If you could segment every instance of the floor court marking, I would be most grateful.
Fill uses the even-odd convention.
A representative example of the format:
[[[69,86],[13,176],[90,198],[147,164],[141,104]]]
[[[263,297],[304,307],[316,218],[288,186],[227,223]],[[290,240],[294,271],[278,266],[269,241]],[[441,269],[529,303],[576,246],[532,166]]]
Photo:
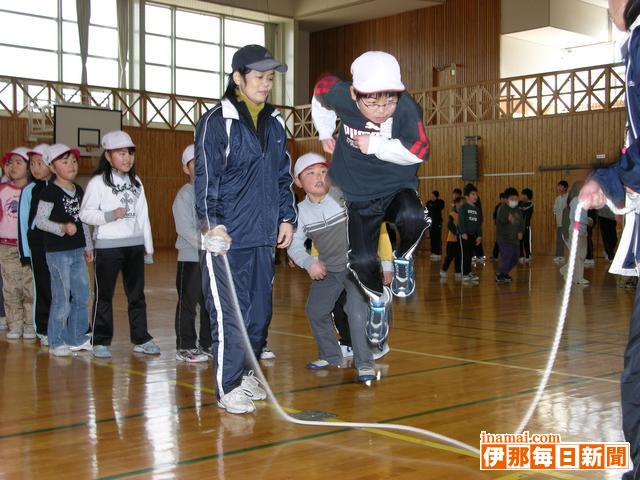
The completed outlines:
[[[488,361],[477,360],[461,357],[429,353],[403,349],[399,349],[394,347],[391,351],[429,357],[476,364],[534,372],[539,373],[543,373],[545,369],[540,369],[529,367],[520,366]],[[552,374],[565,377],[585,379],[618,384],[619,380],[607,379],[597,377],[560,372],[553,370]],[[313,336],[292,333],[275,330],[270,330],[271,333],[308,339],[313,339]]]
[[[377,435],[384,436],[409,443],[418,444],[427,447],[458,454],[464,454],[471,457],[478,458],[476,454],[454,447],[442,443],[421,439],[422,438],[376,429],[352,429],[346,428],[319,433],[314,435],[320,436],[324,434],[339,433],[352,430],[363,430]],[[144,378],[150,377],[147,373],[126,367],[122,367],[109,362],[99,360],[92,356],[82,355],[75,356],[85,362],[108,368],[113,370]],[[192,390],[198,390],[215,395],[215,390],[202,386],[197,386],[191,383],[173,380],[169,380],[168,383]],[[575,383],[581,380],[604,380],[598,377],[574,376],[577,380],[569,381],[564,383],[551,386],[548,388],[553,388]],[[442,407],[446,410],[469,406],[478,403],[487,403],[481,400],[479,400],[460,405],[452,405],[448,407]],[[102,478],[108,479],[125,478],[122,476],[130,476],[137,473],[126,473]],[[524,395],[536,390],[531,389],[506,396],[506,398]],[[302,411],[292,408],[283,406],[282,409],[291,414],[299,413]],[[409,418],[428,414],[423,412],[420,414],[414,414],[406,415],[399,418]],[[42,349],[35,343],[33,344],[22,344],[36,350]],[[294,443],[289,441],[286,440],[278,442],[274,442],[272,446],[289,443]],[[396,349],[394,350],[406,353],[420,354],[422,352],[416,352],[405,350]],[[398,419],[380,420],[378,423],[391,423]],[[485,362],[466,360],[464,361],[468,363],[487,363],[491,364],[495,362]],[[492,397],[489,401],[505,399],[500,397]],[[154,467],[139,473],[144,473],[148,471],[154,471],[158,467]],[[272,403],[268,402],[264,404],[269,408],[273,408]],[[312,435],[303,437],[305,440],[316,437]],[[312,337],[296,334],[290,335],[308,338]],[[329,422],[347,421],[337,418]],[[577,477],[569,476],[564,478],[572,479]],[[456,357],[449,357],[447,358],[462,360]],[[505,365],[495,363],[496,367]],[[435,412],[444,410],[439,407]],[[181,462],[178,462],[175,467],[180,466]],[[277,331],[276,333],[285,334],[286,333]],[[218,454],[210,459],[217,458]],[[424,355],[433,356],[430,353]],[[250,452],[253,449],[248,447]],[[143,413],[138,414],[142,417]]]

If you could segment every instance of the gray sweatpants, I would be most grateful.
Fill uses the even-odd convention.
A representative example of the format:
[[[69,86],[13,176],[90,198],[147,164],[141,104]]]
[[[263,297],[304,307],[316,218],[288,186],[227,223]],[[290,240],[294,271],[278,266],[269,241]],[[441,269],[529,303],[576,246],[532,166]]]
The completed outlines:
[[[339,365],[343,359],[340,347],[336,338],[335,330],[331,314],[336,302],[344,289],[347,297],[345,308],[348,319],[354,355],[355,368],[374,367],[372,353],[365,334],[365,323],[368,312],[368,304],[363,294],[358,287],[349,271],[345,270],[339,273],[328,272],[323,280],[312,281],[306,307],[306,313],[319,350],[319,358],[325,360],[333,365]]]

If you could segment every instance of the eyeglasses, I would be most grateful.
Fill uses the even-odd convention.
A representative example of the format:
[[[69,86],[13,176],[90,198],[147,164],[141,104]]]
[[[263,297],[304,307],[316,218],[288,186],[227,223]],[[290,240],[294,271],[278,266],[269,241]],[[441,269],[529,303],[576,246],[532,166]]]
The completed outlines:
[[[361,99],[361,103],[368,109],[373,111],[380,110],[384,111],[396,106],[398,102],[397,100],[391,100],[383,104],[372,103],[368,103]]]

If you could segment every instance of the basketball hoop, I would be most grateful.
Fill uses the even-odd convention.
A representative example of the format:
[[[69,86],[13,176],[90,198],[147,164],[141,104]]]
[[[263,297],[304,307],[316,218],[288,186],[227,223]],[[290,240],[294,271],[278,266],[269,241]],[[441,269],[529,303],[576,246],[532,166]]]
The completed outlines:
[[[100,149],[100,145],[96,144],[86,144],[79,147],[86,152],[87,156],[92,157],[96,156]]]

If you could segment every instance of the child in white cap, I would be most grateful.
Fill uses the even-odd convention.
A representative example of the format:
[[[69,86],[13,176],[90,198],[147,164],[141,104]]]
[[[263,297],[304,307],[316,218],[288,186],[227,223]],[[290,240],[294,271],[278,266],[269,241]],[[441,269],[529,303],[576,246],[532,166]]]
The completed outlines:
[[[343,191],[348,209],[349,267],[370,300],[370,310],[366,328],[371,343],[383,344],[388,334],[388,316],[392,293],[400,297],[407,297],[415,291],[413,254],[430,220],[416,190],[418,182],[416,174],[421,163],[428,159],[430,144],[426,136],[421,109],[405,91],[398,62],[391,54],[370,50],[351,63],[352,82],[341,81],[333,76],[325,76],[316,83],[312,103],[312,116],[325,152],[333,153],[329,175],[334,183]],[[376,243],[370,240],[379,237],[380,227],[383,222],[395,223],[400,236],[394,258],[394,278],[391,288],[383,287],[382,275],[376,251]],[[339,116],[341,125],[337,141],[332,137]]]
[[[21,190],[28,184],[28,155],[29,149],[25,147],[18,147],[4,154],[1,163],[10,182],[0,185],[0,263],[2,267],[3,291],[6,314],[9,330],[7,334],[7,339],[17,340],[22,337],[26,340],[32,340],[36,338],[32,318],[32,307],[33,295],[31,270],[29,266],[21,264],[17,245],[19,200]]]
[[[88,226],[80,221],[79,214],[84,190],[74,181],[78,173],[78,163],[80,152],[63,144],[54,144],[49,147],[42,158],[56,177],[40,193],[35,220],[37,228],[42,231],[47,264],[51,275],[51,291],[52,299],[49,317],[47,334],[50,356],[71,356],[73,351],[91,350],[90,338],[87,334],[88,326],[88,303],[90,295],[86,262],[93,262],[93,247]]]
[[[142,184],[135,172],[135,145],[125,131],[114,131],[104,134],[101,143],[103,150],[98,166],[87,186],[80,212],[80,220],[94,227],[96,292],[93,325],[93,354],[99,358],[111,358],[110,346],[113,336],[113,309],[112,302],[118,273],[122,272],[124,288],[127,299],[131,341],[134,345],[133,351],[148,354],[159,354],[160,350],[149,333],[147,327],[147,316],[144,289],[144,264],[153,262],[153,245],[146,198]]]
[[[193,183],[195,174],[194,145],[192,144],[186,147],[182,155],[182,168],[185,174],[189,176],[190,181],[181,188],[176,195],[172,208],[177,233],[176,248],[178,252],[178,260],[176,278],[176,287],[178,295],[175,318],[176,346],[176,360],[191,363],[206,362],[211,354],[211,330],[208,312],[206,308],[202,291],[201,271],[199,261],[199,251],[201,247],[201,236],[195,212],[195,192]],[[196,333],[196,308],[200,305],[199,320],[199,337]]]
[[[31,266],[33,278],[34,296],[33,317],[35,330],[42,346],[48,346],[47,332],[49,314],[51,302],[51,281],[45,253],[43,233],[35,224],[35,220],[40,193],[46,188],[52,175],[51,171],[43,158],[48,148],[48,144],[41,144],[34,147],[28,152],[30,169],[32,181],[21,191],[19,209],[19,218],[18,245],[22,264]]]

